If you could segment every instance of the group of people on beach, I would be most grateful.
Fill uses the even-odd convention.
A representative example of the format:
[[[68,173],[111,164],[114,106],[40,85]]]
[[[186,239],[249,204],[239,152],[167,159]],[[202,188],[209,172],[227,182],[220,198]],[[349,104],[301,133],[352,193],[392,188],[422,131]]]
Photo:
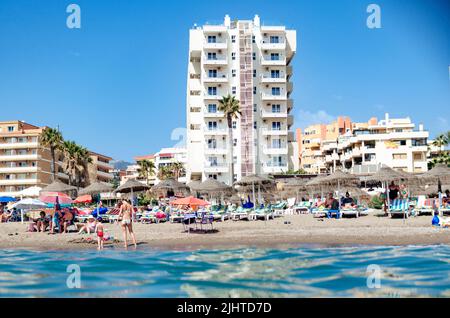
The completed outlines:
[[[72,225],[78,234],[94,234],[97,236],[98,248],[100,250],[104,248],[104,241],[108,239],[105,234],[105,229],[103,224],[103,220],[100,216],[96,218],[92,215],[89,215],[86,223],[75,223],[75,213],[69,209],[61,209],[60,205],[56,204],[52,214],[48,214],[44,211],[40,211],[38,217],[32,219],[27,228],[28,232],[48,232],[48,234],[65,233],[69,233],[69,229]],[[130,201],[124,199],[118,203],[119,213],[118,222],[122,230],[124,242],[124,247],[128,249],[128,236],[130,236],[134,246],[136,249],[137,245],[136,238],[133,229],[133,209]],[[7,212],[2,211],[0,218]]]

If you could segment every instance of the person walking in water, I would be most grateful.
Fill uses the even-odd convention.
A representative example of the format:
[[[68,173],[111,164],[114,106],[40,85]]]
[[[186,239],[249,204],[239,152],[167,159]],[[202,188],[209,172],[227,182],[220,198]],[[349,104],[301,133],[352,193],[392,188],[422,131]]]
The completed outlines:
[[[120,224],[122,229],[124,240],[124,246],[126,250],[128,248],[127,235],[127,230],[130,235],[132,239],[135,248],[136,250],[137,246],[135,235],[133,231],[132,225],[132,221],[133,209],[130,203],[126,200],[122,200],[120,208],[119,216],[119,220],[121,220]]]

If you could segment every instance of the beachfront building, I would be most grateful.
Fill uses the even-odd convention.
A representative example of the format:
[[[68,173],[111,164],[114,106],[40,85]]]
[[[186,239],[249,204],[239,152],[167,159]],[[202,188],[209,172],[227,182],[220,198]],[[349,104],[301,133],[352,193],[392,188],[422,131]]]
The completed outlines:
[[[187,181],[213,178],[228,183],[250,174],[273,174],[293,170],[296,156],[292,153],[296,147],[293,132],[290,131],[293,124],[291,92],[293,92],[291,63],[296,51],[296,31],[287,29],[283,26],[262,26],[258,15],[252,20],[231,20],[227,14],[222,25],[204,25],[190,30],[189,56],[187,87]],[[229,94],[236,97],[240,103],[241,116],[232,122],[232,136],[230,136],[227,120],[219,110],[219,99]],[[233,150],[233,159],[229,148],[231,143]],[[233,164],[234,176],[230,175]]]
[[[20,196],[20,191],[33,186],[44,187],[52,182],[51,155],[49,149],[41,145],[39,138],[45,127],[40,127],[21,121],[5,121],[0,123],[0,196]],[[109,157],[91,152],[92,163],[89,166],[90,181],[97,180],[108,182],[114,177],[109,174]],[[62,157],[57,158],[57,177],[64,182],[68,182],[68,175],[63,172],[62,165]]]
[[[112,159],[111,157],[94,152],[90,151],[89,153],[92,161],[88,165],[89,180],[92,182],[98,181],[100,182],[111,183],[114,178],[114,176],[112,172],[114,168],[111,163]]]
[[[339,116],[336,121],[329,124],[320,123],[311,125],[303,129],[299,128],[297,129],[296,134],[298,149],[299,167],[307,173],[310,174],[319,174],[327,172],[327,167],[325,163],[325,156],[322,147],[331,143],[336,142],[337,138],[353,131],[354,128],[362,127],[366,127],[371,124],[377,124],[377,118],[372,118],[366,123],[353,123],[349,117]]]
[[[179,170],[178,182],[186,182],[186,175],[185,171],[186,169],[187,159],[186,148],[178,147],[174,147],[172,148],[163,148],[155,154],[140,156],[135,157],[136,164],[130,165],[127,167],[125,175],[121,179],[121,184],[125,183],[129,179],[135,179],[141,182],[152,186],[157,184],[161,181],[158,177],[160,169],[171,165],[178,164],[184,168]],[[154,174],[148,175],[148,181],[143,175],[139,173],[139,163],[145,160],[150,161],[154,163],[155,167]]]
[[[390,118],[389,114],[385,114],[385,118],[375,123],[372,118],[367,124],[353,124],[352,129],[342,135],[338,136],[336,140],[326,140],[322,142],[321,148],[322,154],[325,158],[325,166],[327,172],[332,172],[339,168],[351,173],[363,175],[374,173],[379,169],[382,164],[397,170],[414,173],[422,173],[428,170],[427,161],[427,156],[428,148],[427,141],[429,136],[429,132],[424,130],[422,123],[417,128],[409,117],[403,118]]]

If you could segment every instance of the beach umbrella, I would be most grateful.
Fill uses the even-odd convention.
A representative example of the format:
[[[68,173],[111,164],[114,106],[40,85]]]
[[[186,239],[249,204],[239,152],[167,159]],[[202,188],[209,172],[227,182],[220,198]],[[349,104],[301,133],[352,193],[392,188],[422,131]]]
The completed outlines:
[[[210,203],[206,201],[196,198],[192,196],[189,196],[189,197],[177,199],[172,201],[170,204],[173,205],[180,205],[193,207],[200,206],[205,206],[210,205]]]
[[[339,197],[340,199],[340,187],[344,185],[355,185],[359,182],[359,178],[358,177],[342,171],[340,170],[336,170],[335,172],[325,177],[321,180],[322,183],[327,184],[331,186],[337,186],[338,199]],[[339,199],[339,208],[341,207],[341,203]]]
[[[78,189],[77,188],[77,187],[66,184],[57,179],[54,181],[49,185],[43,188],[40,192],[40,194],[48,192],[56,192],[63,193],[70,192]]]
[[[54,204],[69,205],[73,203],[73,201],[67,194],[58,192],[41,192],[41,194],[39,198],[42,202],[44,202],[48,204]]]
[[[79,191],[79,195],[93,195],[103,193],[108,193],[113,191],[113,186],[110,184],[103,182],[96,182],[91,184],[87,187]]]
[[[318,175],[318,176],[310,180],[305,183],[305,186],[311,194],[315,194],[316,189],[320,190],[321,197],[323,197],[323,192],[326,185],[323,181],[323,179],[327,176],[325,175]]]
[[[239,181],[238,181],[233,184],[236,186],[250,186],[252,187],[253,201],[253,202],[256,206],[255,186],[258,186],[258,197],[262,196],[260,195],[261,190],[261,186],[265,185],[269,185],[273,184],[273,180],[271,179],[267,176],[261,175],[252,174],[250,175],[242,177]]]
[[[450,169],[447,165],[443,164],[436,164],[432,169],[426,172],[419,176],[419,179],[424,182],[424,183],[429,185],[432,184],[437,184],[438,188],[439,202],[439,208],[441,208],[442,204],[442,183],[450,183]]]
[[[76,204],[83,203],[91,203],[92,201],[92,196],[88,194],[84,195],[83,195],[76,198],[76,199],[72,202]]]
[[[200,193],[204,193],[208,195],[211,199],[212,196],[220,196],[222,200],[225,193],[229,193],[229,195],[232,191],[232,187],[231,187],[224,183],[214,179],[208,179],[195,186],[196,191]]]
[[[0,203],[6,203],[18,201],[13,197],[7,196],[1,196],[0,199]]]
[[[19,196],[22,197],[39,197],[40,193],[42,190],[42,188],[38,186],[34,186],[27,188],[19,192]]]
[[[151,188],[152,193],[153,192],[164,192],[166,197],[169,191],[171,191],[175,193],[178,191],[183,191],[181,192],[186,193],[189,191],[189,187],[182,183],[172,178],[168,178],[168,179],[163,180]]]
[[[283,185],[283,187],[284,189],[293,191],[295,194],[297,201],[299,196],[302,193],[306,193],[306,180],[301,178],[289,178]]]
[[[46,203],[39,200],[30,198],[26,198],[19,201],[12,205],[12,208],[15,208],[21,210],[21,222],[23,223],[24,216],[23,214],[23,210],[42,209],[47,208],[47,204]]]

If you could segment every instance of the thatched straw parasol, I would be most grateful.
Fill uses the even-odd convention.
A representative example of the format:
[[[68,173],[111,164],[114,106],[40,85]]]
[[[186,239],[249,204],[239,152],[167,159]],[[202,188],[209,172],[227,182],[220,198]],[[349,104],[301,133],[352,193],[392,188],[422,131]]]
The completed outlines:
[[[87,187],[79,191],[79,195],[85,195],[89,194],[90,195],[104,193],[108,193],[113,191],[113,186],[110,184],[102,182],[97,182],[93,183]]]
[[[114,193],[127,193],[142,192],[147,190],[151,187],[134,179],[128,179],[124,184],[120,186],[115,190],[114,189]]]
[[[382,166],[376,173],[365,178],[366,181],[371,182],[381,182],[383,183],[393,181],[399,181],[403,179],[405,179],[403,180],[409,179],[413,176],[406,173],[395,170],[387,166]]]
[[[358,177],[342,171],[340,170],[336,170],[335,172],[326,177],[321,180],[321,183],[323,183],[330,186],[337,186],[338,199],[340,197],[341,187],[342,186],[356,186],[360,180],[359,179]],[[339,200],[339,209],[341,206],[341,200]]]
[[[219,196],[223,201],[223,196],[226,194],[231,194],[232,192],[233,188],[224,183],[214,179],[208,179],[199,184],[194,186],[195,191],[199,193],[206,194],[208,195],[210,199],[214,197],[218,198]]]
[[[273,180],[267,176],[253,174],[251,175],[245,176],[241,178],[242,179],[234,183],[235,186],[239,186],[238,191],[246,190],[245,189],[245,187],[250,186],[252,187],[253,201],[254,205],[256,203],[255,186],[258,186],[258,197],[260,200],[261,196],[261,186],[265,186],[272,185],[274,184]]]
[[[73,191],[77,190],[77,187],[68,185],[64,183],[57,179],[54,181],[49,185],[43,188],[40,192],[41,194],[47,192],[59,192],[64,193]]]
[[[450,169],[447,165],[443,164],[437,164],[435,167],[419,176],[419,178],[427,184],[444,183],[450,183]]]

